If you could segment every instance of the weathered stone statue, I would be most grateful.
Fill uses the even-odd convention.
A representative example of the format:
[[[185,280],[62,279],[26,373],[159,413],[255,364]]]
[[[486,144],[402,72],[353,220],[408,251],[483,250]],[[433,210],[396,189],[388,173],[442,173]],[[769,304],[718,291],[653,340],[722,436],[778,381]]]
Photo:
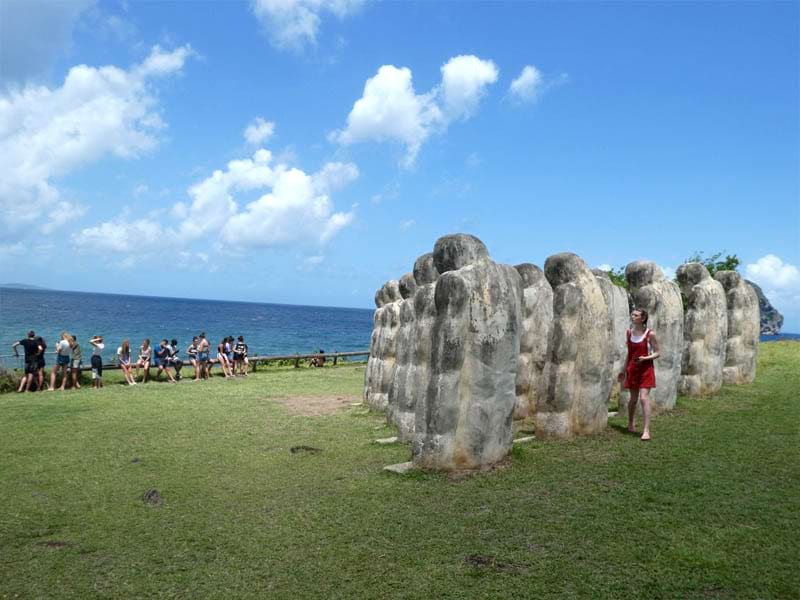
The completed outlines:
[[[677,281],[687,301],[687,307],[684,322],[684,341],[681,372],[680,393],[688,396],[699,397],[716,393],[722,385],[722,371],[725,360],[725,350],[727,335],[727,303],[724,289],[720,283],[712,278],[703,263],[693,262],[681,265],[677,271]]]
[[[630,324],[630,310],[628,293],[625,289],[613,283],[607,272],[597,269],[592,270],[601,288],[608,308],[608,332],[610,352],[607,357],[610,367],[610,379],[607,383],[609,391],[608,401],[619,399],[620,387],[617,377],[624,367],[627,355],[626,332]]]
[[[414,442],[411,456],[416,467],[441,470],[472,469],[497,463],[506,456],[512,446],[512,417],[515,401],[515,384],[519,347],[522,290],[520,276],[513,267],[492,262],[484,244],[475,236],[458,234],[445,236],[436,241],[433,254],[436,268],[441,275],[436,283],[434,298],[436,311],[430,331],[432,342],[429,380],[424,397],[417,397]]]
[[[408,392],[407,381],[407,375],[413,364],[414,340],[414,297],[417,287],[416,282],[412,273],[407,273],[399,279],[399,289],[402,299],[398,304],[398,326],[395,343],[396,349],[396,361],[393,376],[389,383],[388,392],[387,421],[391,424],[397,424],[398,418],[398,408],[401,396],[405,396]],[[405,398],[403,403],[407,404]]]
[[[679,288],[674,282],[667,280],[659,266],[653,261],[635,261],[628,264],[625,271],[633,306],[647,311],[649,315],[647,327],[656,333],[659,344],[660,357],[654,361],[656,387],[650,390],[649,399],[651,410],[654,413],[673,409],[675,405],[681,373],[681,360],[684,332],[684,311]],[[620,411],[626,411],[628,403],[628,390],[622,390],[620,394]]]
[[[608,310],[604,296],[595,276],[580,257],[571,253],[561,253],[548,258],[545,264],[545,274],[553,290],[553,334],[547,378],[547,393],[537,405],[535,418],[537,438],[566,438],[576,435],[589,434],[602,430],[607,424],[608,382],[611,376],[609,363]]]
[[[723,287],[726,293],[728,330],[723,377],[723,384],[750,384],[755,378],[757,357],[760,339],[760,320],[759,299],[755,290],[735,271],[718,271],[714,277]]]
[[[395,364],[395,337],[399,322],[399,302],[401,298],[398,280],[389,280],[376,295],[376,303],[379,307],[376,311],[374,319],[374,348],[372,345],[365,376],[365,400],[370,409],[382,411],[386,409],[388,401],[388,386],[391,381]]]
[[[431,345],[431,332],[436,313],[436,308],[434,300],[435,284],[439,274],[434,264],[432,252],[419,257],[415,262],[413,274],[416,290],[411,308],[413,313],[413,328],[409,337],[410,348],[409,363],[406,368],[396,371],[394,383],[397,400],[397,407],[394,422],[398,429],[398,440],[403,441],[410,441],[413,437],[415,429],[415,415],[417,399],[425,395],[430,377]]]
[[[515,266],[521,277],[523,289],[522,312],[522,324],[520,336],[520,349],[516,379],[516,402],[514,410],[514,419],[524,419],[533,415],[540,400],[546,393],[545,368],[548,362],[553,323],[553,294],[552,289],[543,272],[538,266],[528,263]]]

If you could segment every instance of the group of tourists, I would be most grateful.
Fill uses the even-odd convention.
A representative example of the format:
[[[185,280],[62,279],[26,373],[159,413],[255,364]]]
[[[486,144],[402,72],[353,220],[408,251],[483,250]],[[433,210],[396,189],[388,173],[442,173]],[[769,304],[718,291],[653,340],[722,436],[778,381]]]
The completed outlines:
[[[248,375],[249,365],[248,355],[249,349],[241,334],[235,341],[233,336],[227,336],[220,341],[213,356],[210,343],[204,333],[199,333],[185,350],[189,360],[185,361],[179,356],[178,340],[163,339],[154,347],[149,338],[143,341],[134,360],[129,340],[123,340],[116,353],[116,362],[122,371],[127,385],[148,382],[151,367],[157,367],[155,379],[160,381],[162,371],[169,382],[176,382],[182,378],[181,371],[187,362],[192,365],[195,381],[209,378],[213,367],[218,364],[225,378]],[[48,388],[45,373],[45,354],[48,346],[44,339],[29,330],[27,337],[14,343],[11,348],[18,357],[18,346],[24,349],[24,373],[17,392],[48,389],[52,392],[56,389],[65,390],[68,385],[79,390],[83,356],[81,347],[76,337],[63,331],[54,351],[56,363],[51,372]],[[102,336],[98,335],[87,340],[92,347],[91,364],[93,388],[102,388],[103,366],[102,354],[105,347]],[[60,386],[56,387],[60,373]]]

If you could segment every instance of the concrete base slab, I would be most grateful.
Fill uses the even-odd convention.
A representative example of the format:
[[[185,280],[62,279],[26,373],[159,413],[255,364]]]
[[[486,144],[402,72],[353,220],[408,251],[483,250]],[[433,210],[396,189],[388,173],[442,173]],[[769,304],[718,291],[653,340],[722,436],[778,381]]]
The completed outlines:
[[[614,417],[618,415],[618,411],[609,411],[608,416],[609,418]]]
[[[519,438],[513,440],[513,443],[516,444],[528,443],[533,441],[536,439],[535,436],[528,436]]]
[[[408,462],[400,463],[384,467],[383,470],[397,474],[404,474],[408,472],[413,469],[413,461]]]
[[[393,436],[391,437],[378,439],[374,440],[375,443],[384,445],[385,444],[393,444],[398,442],[398,438],[397,436]]]

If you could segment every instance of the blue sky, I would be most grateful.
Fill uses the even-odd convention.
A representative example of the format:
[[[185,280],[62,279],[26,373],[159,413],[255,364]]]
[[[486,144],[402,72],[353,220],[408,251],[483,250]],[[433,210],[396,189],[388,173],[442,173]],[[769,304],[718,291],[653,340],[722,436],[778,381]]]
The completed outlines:
[[[20,281],[62,289],[345,306],[370,307],[375,288],[402,274],[443,234],[464,231],[482,237],[496,261],[540,264],[554,252],[575,251],[591,265],[620,266],[639,258],[653,259],[669,272],[695,251],[737,253],[743,274],[757,281],[787,318],[785,331],[800,331],[800,111],[798,3],[542,3],[366,2],[355,0],[259,0],[251,2],[100,2],[64,0],[54,3],[5,0],[0,4],[0,149],[5,162],[0,191],[0,281]]]

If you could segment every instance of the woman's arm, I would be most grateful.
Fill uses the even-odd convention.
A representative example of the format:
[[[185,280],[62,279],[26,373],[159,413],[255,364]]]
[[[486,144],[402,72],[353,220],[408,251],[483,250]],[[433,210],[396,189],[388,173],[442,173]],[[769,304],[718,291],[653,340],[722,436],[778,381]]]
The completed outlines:
[[[637,358],[637,361],[641,362],[643,361],[656,359],[660,357],[660,349],[658,341],[655,334],[652,330],[648,338],[652,351],[649,355]]]

